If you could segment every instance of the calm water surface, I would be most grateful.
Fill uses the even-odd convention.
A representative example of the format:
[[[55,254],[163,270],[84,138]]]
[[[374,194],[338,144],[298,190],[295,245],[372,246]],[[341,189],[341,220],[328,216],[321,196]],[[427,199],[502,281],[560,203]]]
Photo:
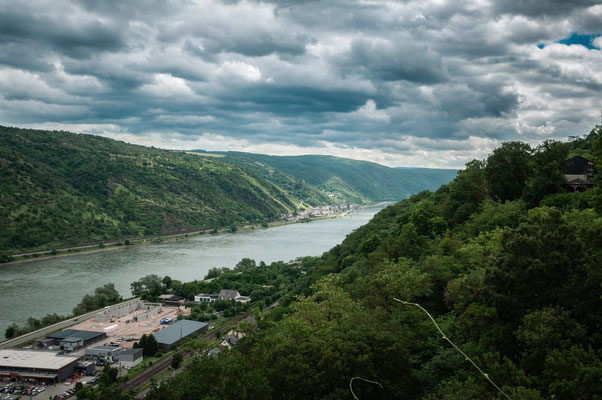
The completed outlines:
[[[0,265],[0,338],[4,338],[4,333],[7,326],[14,322],[22,324],[31,316],[39,318],[49,313],[68,315],[85,294],[92,293],[96,288],[112,281],[124,297],[130,297],[130,283],[147,274],[168,275],[174,279],[185,281],[203,278],[211,267],[234,267],[242,258],[246,257],[269,263],[280,260],[288,261],[300,256],[321,254],[341,242],[350,232],[369,221],[380,208],[362,208],[344,217],[282,226],[266,229],[257,229],[233,234],[205,235],[159,244],[145,245],[31,261]]]

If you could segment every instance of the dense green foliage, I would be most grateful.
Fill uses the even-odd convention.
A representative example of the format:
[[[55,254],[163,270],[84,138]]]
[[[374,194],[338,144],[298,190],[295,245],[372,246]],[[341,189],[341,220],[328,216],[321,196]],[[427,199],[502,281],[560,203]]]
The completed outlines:
[[[6,328],[5,333],[5,339],[11,339],[28,333],[42,328],[48,326],[58,323],[70,317],[67,316],[58,315],[55,313],[51,313],[53,314],[48,314],[40,319],[29,317],[24,326],[20,326],[15,323],[13,323]]]
[[[159,350],[159,346],[157,341],[152,334],[147,335],[143,334],[138,342],[134,342],[133,348],[143,348],[143,357],[152,357],[156,355]]]
[[[4,227],[0,232],[0,248],[4,251],[51,247],[109,239],[171,233],[186,230],[229,226],[274,219],[284,212],[294,210],[299,201],[265,179],[243,168],[211,158],[139,146],[90,135],[0,127],[0,224]]]
[[[345,241],[320,257],[306,257],[289,295],[298,295],[295,300],[259,317],[255,330],[231,350],[192,361],[182,373],[150,391],[149,399],[335,399],[350,398],[349,381],[357,376],[380,383],[382,387],[358,379],[352,384],[359,399],[499,399],[506,398],[440,336],[433,324],[420,309],[397,302],[394,298],[417,303],[429,311],[450,340],[463,349],[512,399],[602,399],[602,315],[600,311],[602,266],[602,210],[596,208],[602,195],[599,190],[583,193],[561,194],[558,180],[566,156],[575,150],[572,145],[549,142],[533,149],[522,143],[504,144],[485,161],[473,161],[454,181],[434,192],[424,192],[382,210],[372,221],[349,235]],[[495,174],[509,159],[525,168],[494,184]],[[592,155],[602,156],[602,131],[598,126],[587,139],[593,143]]]
[[[266,177],[271,180],[276,179],[281,185],[293,191],[298,190],[305,193],[305,197],[324,205],[324,198],[307,189],[307,183],[333,195],[340,200],[361,203],[377,201],[397,201],[423,190],[432,190],[449,181],[456,175],[456,170],[416,168],[391,168],[370,162],[347,159],[329,156],[314,155],[294,156],[274,156],[226,151],[224,161],[242,165]],[[286,179],[280,176],[284,172]],[[290,181],[291,175],[296,180]]]
[[[85,295],[80,303],[74,308],[73,313],[74,316],[80,315],[112,305],[120,302],[123,300],[120,294],[115,288],[113,283],[108,283],[101,287],[96,288],[93,295]]]
[[[221,289],[237,290],[243,296],[250,296],[252,301],[248,303],[242,303],[231,300],[220,300],[210,303],[202,303],[191,308],[189,319],[205,322],[216,319],[213,311],[222,312],[226,318],[246,312],[252,307],[256,309],[262,309],[271,305],[279,300],[286,302],[291,300],[290,295],[296,287],[304,272],[295,263],[289,264],[280,261],[269,264],[262,262],[258,264],[252,259],[244,258],[233,269],[225,268],[212,268],[208,273],[203,281],[198,280],[187,282],[172,279],[168,276],[162,278],[154,274],[143,277],[131,284],[132,294],[145,300],[156,301],[158,296],[169,293],[184,297],[190,301],[194,300],[194,296],[200,293],[219,293]]]

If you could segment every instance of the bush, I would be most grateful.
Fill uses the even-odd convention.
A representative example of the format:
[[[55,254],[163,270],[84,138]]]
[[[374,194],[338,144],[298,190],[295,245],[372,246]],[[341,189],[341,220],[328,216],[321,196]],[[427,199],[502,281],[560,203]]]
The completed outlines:
[[[178,368],[181,364],[183,360],[183,357],[181,353],[175,353],[173,357],[171,362],[171,366],[174,370]]]

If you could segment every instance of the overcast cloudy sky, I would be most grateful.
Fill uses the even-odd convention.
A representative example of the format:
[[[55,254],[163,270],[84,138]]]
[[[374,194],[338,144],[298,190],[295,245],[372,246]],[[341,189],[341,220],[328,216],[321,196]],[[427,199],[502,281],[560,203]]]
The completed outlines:
[[[602,3],[588,0],[540,0],[276,1],[271,2],[214,0],[155,1],[147,0],[2,1],[0,9],[0,124],[91,133],[162,148],[252,151],[271,154],[328,154],[374,161],[393,166],[460,167],[473,158],[483,158],[502,141],[519,139],[533,143],[588,133],[600,119],[602,92]]]

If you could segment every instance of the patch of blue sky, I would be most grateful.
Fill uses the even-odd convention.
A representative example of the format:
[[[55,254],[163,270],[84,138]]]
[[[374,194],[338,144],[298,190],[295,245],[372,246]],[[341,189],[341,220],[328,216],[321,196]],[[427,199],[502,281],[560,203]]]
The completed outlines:
[[[557,41],[557,43],[568,45],[568,46],[573,45],[581,45],[589,49],[600,49],[594,45],[594,40],[601,35],[599,34],[586,34],[572,33],[570,36],[564,39]],[[543,45],[537,45],[542,46],[543,49]]]

